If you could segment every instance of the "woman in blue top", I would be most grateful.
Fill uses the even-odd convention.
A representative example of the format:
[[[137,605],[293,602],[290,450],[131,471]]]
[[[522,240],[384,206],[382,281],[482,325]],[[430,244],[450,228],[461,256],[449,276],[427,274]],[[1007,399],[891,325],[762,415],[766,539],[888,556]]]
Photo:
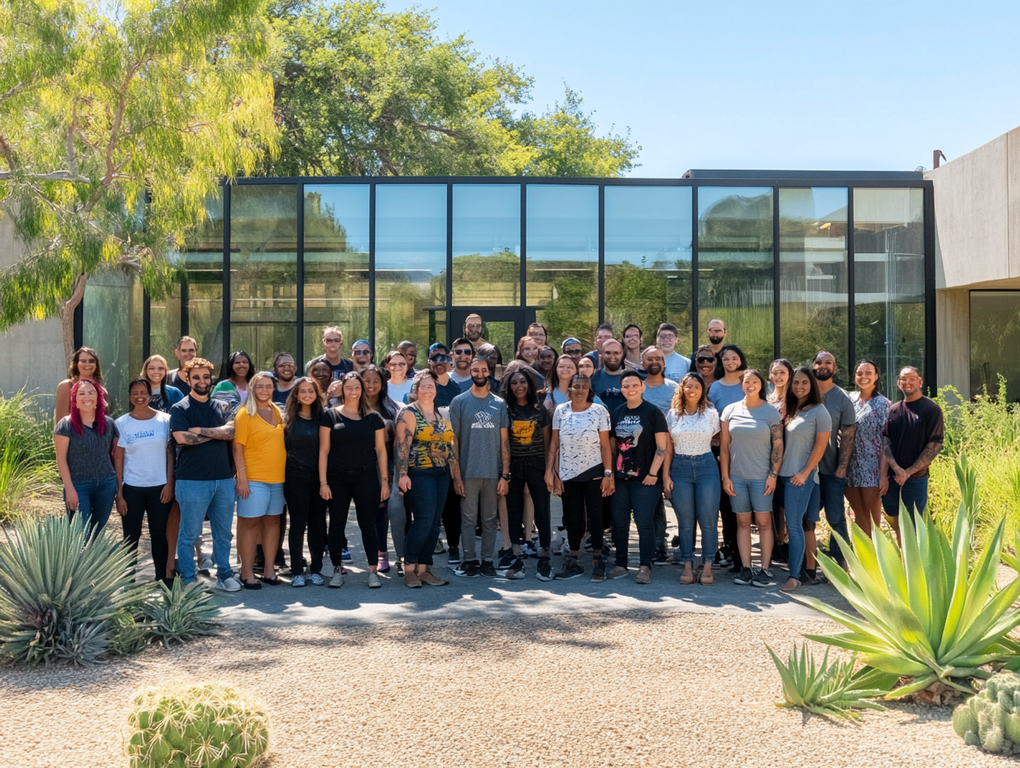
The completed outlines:
[[[785,414],[785,450],[779,474],[784,487],[785,516],[789,538],[789,578],[781,589],[786,592],[794,591],[801,583],[806,551],[812,567],[814,560],[815,536],[814,527],[819,518],[819,507],[812,508],[810,503],[813,487],[817,481],[817,466],[827,449],[831,428],[831,419],[822,399],[814,373],[810,368],[803,367],[797,369],[791,379],[786,395]]]
[[[151,391],[149,406],[154,410],[168,413],[172,406],[183,399],[184,395],[178,388],[168,385],[168,370],[167,361],[161,355],[152,355],[144,361],[139,377],[145,379],[149,382]]]

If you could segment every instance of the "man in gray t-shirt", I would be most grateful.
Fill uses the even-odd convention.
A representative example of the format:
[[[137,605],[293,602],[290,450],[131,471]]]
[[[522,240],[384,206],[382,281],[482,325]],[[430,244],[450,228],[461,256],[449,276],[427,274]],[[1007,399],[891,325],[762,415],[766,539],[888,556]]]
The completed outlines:
[[[828,447],[818,466],[819,482],[809,508],[817,509],[819,504],[824,508],[827,521],[831,529],[846,540],[850,540],[845,511],[844,492],[846,472],[853,449],[856,430],[856,415],[854,406],[847,393],[832,381],[837,369],[834,355],[824,350],[817,354],[812,367],[826,408],[831,417],[831,429]],[[841,565],[845,565],[845,560],[835,539],[830,537],[829,554]]]
[[[489,369],[487,359],[475,357],[470,366],[472,387],[452,400],[450,407],[450,418],[454,434],[454,444],[465,492],[461,505],[462,541],[462,561],[455,571],[457,575],[472,577],[480,575],[495,576],[494,556],[498,518],[498,496],[505,496],[508,488],[510,462],[509,441],[509,414],[504,400],[490,392]],[[475,528],[480,515],[482,534],[481,562],[475,559]]]

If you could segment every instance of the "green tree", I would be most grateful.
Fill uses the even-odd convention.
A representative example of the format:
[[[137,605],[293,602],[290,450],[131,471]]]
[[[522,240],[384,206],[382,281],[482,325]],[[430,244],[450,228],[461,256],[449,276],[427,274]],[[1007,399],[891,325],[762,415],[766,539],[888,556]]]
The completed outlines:
[[[73,311],[81,301],[89,275],[119,266],[137,272],[152,297],[167,293],[177,272],[173,257],[188,232],[206,217],[204,204],[222,177],[252,172],[261,153],[276,150],[278,129],[272,112],[272,75],[258,64],[270,54],[271,30],[265,19],[265,0],[142,0],[114,3],[78,0],[8,0],[0,6],[0,214],[10,214],[16,234],[29,253],[0,275],[0,330],[25,320],[59,316],[63,322],[65,352],[71,355]]]
[[[436,38],[436,25],[425,10],[387,12],[373,0],[349,0],[328,3],[281,0],[272,5],[273,24],[280,42],[274,61],[276,105],[282,124],[281,153],[260,168],[267,175],[499,175],[616,176],[632,168],[639,149],[626,137],[597,137],[595,124],[581,109],[582,98],[568,89],[563,104],[545,116],[515,115],[515,110],[528,102],[532,81],[509,63],[484,60],[463,35],[449,41]]]

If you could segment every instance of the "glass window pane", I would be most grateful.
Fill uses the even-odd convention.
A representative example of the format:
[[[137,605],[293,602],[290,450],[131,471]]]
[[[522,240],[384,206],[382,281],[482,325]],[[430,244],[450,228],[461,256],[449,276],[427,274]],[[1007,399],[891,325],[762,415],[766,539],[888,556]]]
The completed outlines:
[[[222,190],[207,201],[206,206],[208,218],[188,240],[183,256],[188,286],[188,334],[196,339],[199,356],[209,360],[218,366],[224,358],[223,346],[223,195]],[[177,367],[176,358],[167,357],[171,369]],[[172,347],[179,335],[172,339],[170,349],[160,354],[172,353]],[[159,351],[153,346],[153,352]]]
[[[353,341],[369,338],[369,185],[354,185],[309,185],[305,187],[304,206],[304,348],[306,360],[324,353],[322,330],[324,326],[337,325],[344,334],[343,357],[349,357]]]
[[[242,350],[248,352],[258,370],[270,369],[275,354],[280,351],[294,351],[296,344],[296,294],[297,197],[295,185],[234,186],[231,191],[231,335],[228,352]]]
[[[704,329],[713,318],[723,319],[727,326],[727,343],[738,345],[745,353],[751,366],[766,368],[774,355],[773,276],[773,197],[771,188],[698,187],[699,325]]]
[[[174,288],[174,294],[159,301],[154,300],[150,301],[150,354],[159,354],[166,358],[170,369],[177,368],[177,361],[173,354],[174,347],[181,334],[180,314],[181,310],[181,289],[178,283]]]
[[[424,349],[430,341],[445,337],[445,327],[442,336],[437,335],[437,313],[445,306],[446,283],[447,218],[446,205],[447,187],[443,185],[380,185],[376,189],[376,247],[375,268],[376,290],[376,360],[405,339],[411,340]]]
[[[453,304],[460,306],[520,306],[520,186],[513,184],[486,185],[487,184],[453,185]]]
[[[856,318],[855,327],[856,354],[876,361],[885,380],[883,389],[896,395],[890,384],[899,368],[905,365],[917,366],[923,373],[925,361],[923,189],[854,189],[854,241]]]
[[[971,291],[970,296],[970,333],[971,397],[983,395],[986,390],[989,395],[1001,395],[998,376],[1004,376],[1007,385],[1006,400],[1012,402],[1020,401],[1020,361],[1015,353],[1020,346],[1020,291]]]
[[[594,186],[532,185],[527,187],[527,305],[542,308],[537,314],[538,318],[548,329],[550,343],[557,344],[568,336],[575,336],[589,345],[593,343],[594,328],[598,322],[598,188]]]
[[[686,355],[691,338],[691,288],[692,192],[691,187],[605,187],[605,321],[612,323],[617,338],[621,338],[625,327],[632,323],[641,327],[644,345],[653,343],[658,324],[669,321],[677,326],[679,334],[678,351]]]
[[[780,189],[779,194],[780,222],[780,271],[781,325],[780,354],[797,366],[809,364],[820,349],[831,352],[837,360],[836,382],[843,386],[852,381],[848,356],[847,217],[848,191],[844,188],[808,188],[804,189]]]
[[[142,312],[143,292],[141,284],[131,273],[119,269],[93,276],[87,283],[83,299],[83,344],[94,349],[98,354],[110,403],[110,413],[117,416],[128,409],[127,384],[139,374],[144,360],[142,356]]]

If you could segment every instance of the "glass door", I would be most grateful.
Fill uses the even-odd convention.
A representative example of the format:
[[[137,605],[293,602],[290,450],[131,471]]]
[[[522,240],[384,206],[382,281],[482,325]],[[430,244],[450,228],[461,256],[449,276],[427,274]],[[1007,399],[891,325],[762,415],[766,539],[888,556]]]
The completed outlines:
[[[518,340],[526,334],[528,326],[535,318],[535,310],[515,308],[505,309],[486,307],[476,309],[468,307],[457,307],[450,312],[451,322],[449,327],[450,343],[461,337],[469,338],[479,331],[474,327],[477,320],[472,318],[472,329],[468,329],[468,316],[480,315],[481,321],[480,337],[495,346],[503,365],[514,359]]]

